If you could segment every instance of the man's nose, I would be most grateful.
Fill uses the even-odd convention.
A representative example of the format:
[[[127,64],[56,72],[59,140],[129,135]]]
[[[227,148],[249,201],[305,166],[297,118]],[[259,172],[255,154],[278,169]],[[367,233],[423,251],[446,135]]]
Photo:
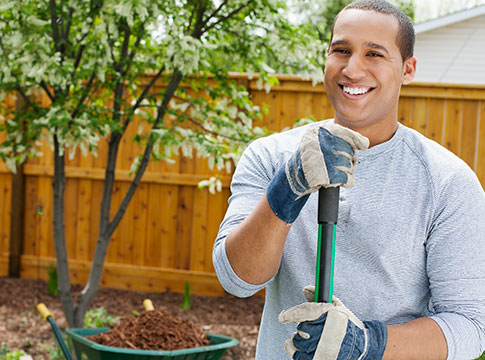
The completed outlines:
[[[344,67],[342,71],[343,75],[350,79],[359,79],[364,77],[365,75],[365,64],[361,56],[357,54],[352,54],[348,59],[347,63]]]

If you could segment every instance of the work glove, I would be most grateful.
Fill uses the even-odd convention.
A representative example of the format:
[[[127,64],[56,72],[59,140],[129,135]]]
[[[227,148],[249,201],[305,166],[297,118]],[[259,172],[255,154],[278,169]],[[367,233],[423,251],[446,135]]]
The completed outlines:
[[[353,169],[357,159],[355,150],[364,150],[368,148],[369,142],[367,138],[354,131],[342,126],[332,123],[327,123],[323,125],[312,127],[304,134],[297,149],[282,167],[276,173],[269,185],[266,194],[270,207],[279,218],[289,224],[295,221],[311,193],[322,187],[352,187],[354,183]]]
[[[306,298],[309,302],[298,305],[280,313],[279,318],[280,323],[298,323],[297,330],[291,339],[284,342],[285,349],[292,359],[299,360],[303,359],[328,360],[348,360],[352,359],[373,360],[382,359],[387,341],[387,328],[381,321],[360,321],[338,298],[334,296],[331,303],[322,303],[312,302],[314,298],[314,286],[306,286],[303,291]]]

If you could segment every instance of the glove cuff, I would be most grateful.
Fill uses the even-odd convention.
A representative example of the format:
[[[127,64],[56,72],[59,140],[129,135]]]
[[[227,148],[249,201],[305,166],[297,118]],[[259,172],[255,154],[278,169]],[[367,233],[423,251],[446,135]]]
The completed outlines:
[[[266,194],[268,202],[276,216],[288,224],[293,223],[296,219],[309,197],[310,194],[299,197],[292,191],[288,181],[284,166],[282,166],[273,178],[268,187]]]
[[[383,358],[384,353],[387,343],[387,328],[385,324],[379,321],[365,321],[363,322],[368,334],[368,343],[367,350],[362,360],[379,360]]]

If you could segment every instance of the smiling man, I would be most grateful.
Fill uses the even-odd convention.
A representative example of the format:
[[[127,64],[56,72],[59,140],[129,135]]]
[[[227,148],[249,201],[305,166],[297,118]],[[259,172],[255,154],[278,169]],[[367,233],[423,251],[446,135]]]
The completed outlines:
[[[238,165],[231,186],[232,195],[214,247],[213,260],[218,277],[227,291],[237,296],[245,297],[265,288],[266,296],[255,358],[282,360],[290,356],[295,359],[475,359],[485,350],[485,194],[476,176],[466,164],[446,149],[398,122],[398,103],[401,86],[412,81],[416,68],[416,60],[413,56],[414,30],[409,19],[388,2],[380,0],[363,0],[351,4],[342,10],[334,21],[325,70],[325,89],[335,111],[334,118],[257,140],[248,147]],[[334,300],[331,304],[313,303],[313,288],[305,286],[315,282],[317,189],[341,185],[335,255]]]

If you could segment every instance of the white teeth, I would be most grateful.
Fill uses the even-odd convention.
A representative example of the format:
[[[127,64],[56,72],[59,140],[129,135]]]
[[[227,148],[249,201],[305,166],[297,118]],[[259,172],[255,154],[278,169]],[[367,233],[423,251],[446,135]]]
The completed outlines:
[[[367,93],[370,89],[370,88],[351,87],[350,87],[343,86],[344,93],[345,92],[352,95],[358,95]]]

